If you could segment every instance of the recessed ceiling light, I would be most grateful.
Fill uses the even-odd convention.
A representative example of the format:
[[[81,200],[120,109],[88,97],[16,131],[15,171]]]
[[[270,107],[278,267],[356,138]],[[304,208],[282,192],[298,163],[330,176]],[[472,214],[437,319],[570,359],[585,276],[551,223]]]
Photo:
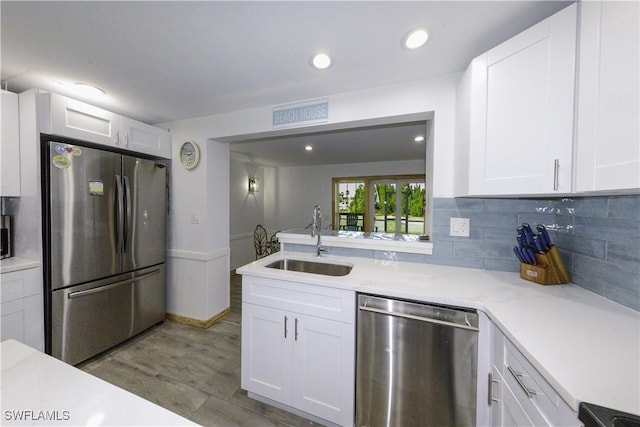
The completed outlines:
[[[95,86],[84,83],[74,83],[74,91],[80,95],[88,97],[101,97],[106,95],[106,92],[102,89]]]
[[[419,135],[414,138],[414,142],[420,142],[424,141],[424,137],[425,136]]]
[[[326,69],[330,67],[332,63],[332,59],[331,58],[328,54],[324,53],[321,52],[314,55],[311,59],[311,65],[315,68],[321,70]]]
[[[306,145],[305,148],[306,151],[312,151],[313,149],[314,148],[310,145]]]
[[[405,48],[413,50],[425,45],[429,38],[429,35],[426,29],[422,28],[418,28],[411,31],[404,36],[402,40],[402,44]]]

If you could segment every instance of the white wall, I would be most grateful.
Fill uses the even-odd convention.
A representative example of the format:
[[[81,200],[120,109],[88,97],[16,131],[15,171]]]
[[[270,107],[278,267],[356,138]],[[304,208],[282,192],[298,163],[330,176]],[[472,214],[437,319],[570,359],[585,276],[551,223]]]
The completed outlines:
[[[230,224],[229,147],[225,142],[254,138],[326,130],[342,129],[401,121],[402,117],[419,115],[421,119],[433,119],[433,197],[453,197],[453,170],[456,85],[460,75],[454,74],[406,84],[375,88],[327,96],[329,104],[329,120],[326,124],[274,131],[272,127],[272,106],[169,123],[162,125],[172,132],[175,160],[181,143],[189,139],[198,143],[203,151],[203,160],[195,170],[186,171],[177,166],[173,167],[171,204],[172,214],[168,291],[168,312],[204,320],[224,311],[228,306]],[[265,211],[275,219],[281,206],[265,205]],[[200,211],[200,225],[191,224],[190,217],[193,210]],[[282,171],[269,171],[277,175]]]
[[[231,158],[230,163],[230,194],[229,199],[230,221],[230,268],[234,269],[255,260],[255,250],[253,244],[253,232],[257,224],[265,225],[264,211],[265,207],[265,198],[272,197],[272,191],[265,190],[265,179],[264,168],[256,164]],[[258,177],[258,193],[248,193],[248,176]]]

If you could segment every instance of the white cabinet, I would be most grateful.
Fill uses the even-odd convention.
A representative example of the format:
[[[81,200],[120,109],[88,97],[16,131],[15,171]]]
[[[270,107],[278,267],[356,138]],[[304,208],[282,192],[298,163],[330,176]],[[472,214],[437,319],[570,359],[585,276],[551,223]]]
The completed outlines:
[[[0,152],[0,196],[5,197],[20,197],[20,178],[19,119],[18,96],[17,94],[2,90],[1,93],[1,129]]]
[[[169,132],[165,130],[143,123],[124,117],[122,117],[119,137],[124,139],[120,142],[125,148],[134,151],[167,158],[171,157],[171,136]]]
[[[40,102],[43,109],[41,128],[42,132],[88,141],[104,145],[117,146],[120,118],[116,114],[88,104],[57,94],[43,93]]]
[[[255,396],[268,399],[291,408],[340,425],[352,425],[354,413],[355,343],[355,292],[248,276],[243,276],[242,341],[241,383],[243,388]]]
[[[520,352],[502,333],[496,326],[492,325],[493,338],[492,349],[492,374],[490,380],[490,396],[492,408],[492,425],[497,426],[577,426],[581,425],[577,417],[577,413],[572,410],[552,387]]]
[[[640,190],[640,113],[639,101],[640,93],[640,19],[640,4],[636,1],[589,1],[581,3],[581,28],[580,33],[576,160],[576,190],[580,192],[614,190]]]
[[[41,269],[36,267],[27,269],[0,274],[1,315],[0,340],[14,339],[38,350],[44,351],[43,295]]]
[[[40,130],[45,133],[73,138],[94,143],[165,158],[171,158],[171,134],[165,130],[127,118],[97,107],[55,93],[40,93]]]
[[[468,169],[460,172],[456,178],[465,181],[456,188],[462,188],[461,195],[511,195],[567,193],[571,191],[572,182],[575,63],[577,32],[577,5],[573,4],[473,60],[458,90],[469,92],[459,97],[459,102],[469,102],[468,117],[458,117],[457,157],[468,156],[461,166]]]

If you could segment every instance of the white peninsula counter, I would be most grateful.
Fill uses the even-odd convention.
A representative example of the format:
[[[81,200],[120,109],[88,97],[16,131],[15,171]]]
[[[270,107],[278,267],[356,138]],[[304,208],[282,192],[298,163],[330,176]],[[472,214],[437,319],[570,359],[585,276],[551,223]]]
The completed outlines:
[[[162,426],[193,426],[198,425],[157,405],[14,340],[7,340],[0,343],[2,375],[0,404],[2,412],[1,425],[6,426]]]

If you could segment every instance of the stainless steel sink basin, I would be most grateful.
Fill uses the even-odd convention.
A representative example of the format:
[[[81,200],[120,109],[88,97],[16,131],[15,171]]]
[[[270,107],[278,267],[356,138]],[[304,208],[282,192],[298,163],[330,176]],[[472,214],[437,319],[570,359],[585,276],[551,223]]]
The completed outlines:
[[[349,265],[317,262],[304,260],[288,259],[281,259],[266,265],[267,268],[271,268],[283,270],[309,273],[332,276],[344,276],[349,274],[353,267]]]

